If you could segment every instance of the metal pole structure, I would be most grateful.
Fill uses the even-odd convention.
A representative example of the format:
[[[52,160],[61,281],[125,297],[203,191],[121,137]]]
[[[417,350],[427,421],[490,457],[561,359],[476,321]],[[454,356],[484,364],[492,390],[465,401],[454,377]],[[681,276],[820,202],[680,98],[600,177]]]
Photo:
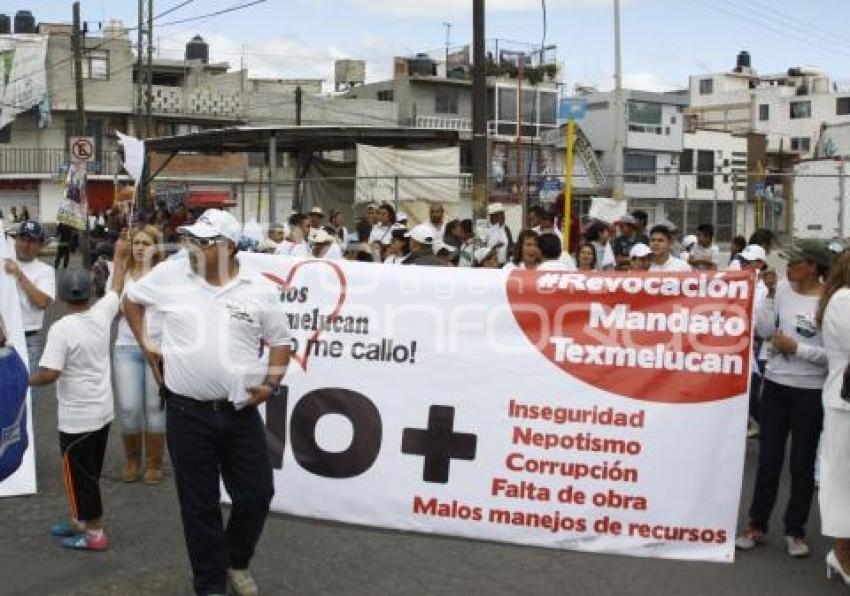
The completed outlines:
[[[398,214],[399,208],[399,177],[397,174],[394,178],[394,209]]]
[[[295,90],[295,111],[296,109],[295,120],[296,126],[302,126],[302,110],[303,94],[301,86],[297,86]]]
[[[473,203],[473,217],[477,220],[486,219],[488,197],[487,116],[487,90],[485,44],[485,0],[473,0],[473,53],[472,110],[473,130],[472,147]]]
[[[620,15],[620,0],[614,0],[615,74],[615,108],[614,112],[615,124],[614,157],[614,170],[613,199],[624,199],[624,168],[625,126],[626,119],[622,85],[622,67],[621,44]]]
[[[522,81],[524,74],[524,52],[520,57],[518,68],[516,109],[517,113],[516,140],[517,166],[517,171],[519,183],[518,193],[519,192],[520,205],[524,204],[524,180],[524,159],[522,141],[522,111],[523,107],[522,94]]]
[[[844,176],[844,161],[843,159],[838,162],[838,237],[842,240],[846,238],[845,219],[847,216],[847,196],[846,192],[847,188],[845,185]]]
[[[142,138],[142,133],[143,87],[144,76],[143,69],[144,65],[142,49],[144,41],[145,22],[146,22],[144,11],[145,4],[145,0],[138,0],[138,15],[137,38],[137,44],[136,49],[137,53],[136,70],[136,104],[137,126],[136,136]],[[137,181],[137,185],[141,182]]]
[[[566,146],[566,156],[564,188],[564,206],[563,229],[563,251],[569,253],[571,237],[570,239],[572,207],[572,195],[574,164],[574,148],[576,132],[576,124],[574,119],[570,118],[567,123]]]
[[[738,228],[737,224],[738,220],[738,203],[737,180],[737,173],[733,171],[732,178],[732,202],[731,225],[731,239],[734,239],[738,234]]]
[[[75,121],[75,135],[80,136],[86,136],[86,122],[82,65],[82,57],[84,40],[81,28],[80,3],[75,1],[72,6],[72,46],[74,66],[75,100],[76,104]],[[91,266],[91,246],[88,202],[86,198],[85,202],[83,255],[85,268]],[[86,184],[86,174],[85,169],[88,165],[82,161],[78,166],[81,170],[83,183]]]
[[[268,207],[269,218],[268,223],[271,224],[276,222],[275,218],[276,214],[276,193],[277,167],[276,163],[277,149],[277,140],[275,135],[271,135],[269,139],[268,157],[269,161],[269,187],[268,191],[269,201],[269,209]]]
[[[145,89],[145,118],[146,138],[153,136],[152,115],[152,90],[153,68],[152,64],[154,47],[153,42],[153,0],[148,0],[147,29],[146,33],[147,37],[147,59]]]

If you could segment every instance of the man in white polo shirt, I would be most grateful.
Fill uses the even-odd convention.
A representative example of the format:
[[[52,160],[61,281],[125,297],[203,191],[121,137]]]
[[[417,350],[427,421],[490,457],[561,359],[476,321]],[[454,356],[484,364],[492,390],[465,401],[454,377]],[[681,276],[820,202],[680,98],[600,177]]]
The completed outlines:
[[[508,254],[512,244],[510,231],[505,224],[505,209],[503,204],[499,203],[490,203],[487,209],[490,224],[487,231],[486,242],[487,248],[496,248],[500,267],[507,262]]]
[[[124,303],[125,316],[162,383],[161,392],[167,404],[167,441],[172,461],[196,594],[225,594],[228,582],[236,594],[257,594],[256,585],[248,569],[273,496],[273,483],[263,424],[256,407],[280,391],[280,383],[289,360],[291,339],[278,288],[256,273],[241,267],[235,252],[241,229],[234,217],[223,211],[210,209],[194,224],[177,230],[189,238],[190,258],[161,264],[128,290]],[[161,354],[157,353],[145,336],[144,309],[155,308],[162,314]],[[223,526],[219,506],[219,482],[220,476],[234,502],[226,530]],[[260,361],[261,344],[269,345],[267,366]]]
[[[6,273],[15,277],[17,283],[30,366],[31,370],[36,370],[44,348],[44,338],[41,332],[43,325],[45,311],[54,299],[56,294],[55,269],[38,259],[45,238],[42,226],[37,221],[24,221],[15,236],[16,259],[6,259],[4,267]]]

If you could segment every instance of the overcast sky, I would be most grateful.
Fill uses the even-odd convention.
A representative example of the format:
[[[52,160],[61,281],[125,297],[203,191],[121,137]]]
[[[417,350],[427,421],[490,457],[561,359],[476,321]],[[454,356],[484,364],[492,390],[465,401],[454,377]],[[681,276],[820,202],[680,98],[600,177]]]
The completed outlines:
[[[251,1],[247,0],[194,0],[160,19],[155,36],[164,56],[181,56],[185,42],[198,32],[211,43],[211,60],[229,62],[236,68],[242,59],[254,77],[320,77],[332,84],[333,60],[340,58],[366,59],[368,80],[384,79],[392,73],[392,57],[441,48],[446,43],[446,23],[450,23],[452,44],[471,42],[471,0],[273,0],[222,16],[169,26],[170,21],[197,16]],[[846,35],[850,14],[846,0],[623,0],[623,69],[627,88],[660,90],[686,87],[688,75],[729,70],[741,48],[751,52],[754,66],[761,73],[785,71],[789,66],[808,65],[824,68],[842,87],[850,86],[850,35]],[[613,58],[613,0],[547,0],[546,44],[556,44],[567,84],[590,83],[604,88],[612,86]],[[543,36],[543,0],[487,0],[487,37],[539,44]],[[117,18],[129,26],[137,24],[136,0],[81,0],[83,18],[96,33],[99,22]],[[55,0],[4,0],[2,10],[12,13],[22,8],[31,9],[39,21],[70,21],[71,2]],[[155,0],[155,15],[187,0]]]

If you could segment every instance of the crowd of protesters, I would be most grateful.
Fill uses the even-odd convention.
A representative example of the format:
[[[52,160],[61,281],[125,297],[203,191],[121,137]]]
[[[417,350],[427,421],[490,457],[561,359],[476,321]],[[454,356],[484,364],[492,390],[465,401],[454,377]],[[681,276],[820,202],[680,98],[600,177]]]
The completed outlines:
[[[195,220],[184,207],[169,213],[158,211],[119,237],[128,223],[119,211],[101,223],[96,263],[88,274],[73,269],[60,277],[58,296],[71,313],[53,325],[43,343],[44,312],[58,294],[54,270],[37,259],[46,239],[40,223],[30,220],[20,223],[15,237],[16,257],[3,266],[18,285],[29,359],[33,365],[32,386],[57,382],[60,442],[72,516],[50,528],[70,549],[95,550],[108,549],[98,483],[110,424],[117,409],[124,444],[124,481],[160,484],[167,435],[197,593],[223,593],[226,580],[239,595],[257,593],[247,569],[273,494],[260,421],[255,412],[249,420],[237,417],[226,378],[209,369],[199,378],[191,363],[159,355],[150,346],[187,339],[158,313],[169,312],[171,289],[180,286],[197,293],[199,307],[218,317],[221,295],[233,291],[249,304],[260,284],[238,266],[237,252],[246,251],[303,258],[340,259],[388,265],[596,272],[630,270],[664,272],[755,270],[757,277],[749,436],[760,442],[754,493],[746,525],[735,542],[738,549],[749,550],[764,544],[790,437],[791,492],[784,519],[786,553],[795,558],[809,556],[806,525],[818,481],[824,534],[837,539],[827,559],[827,570],[850,584],[850,463],[845,454],[850,442],[850,255],[840,244],[801,239],[777,251],[788,265],[783,280],[770,265],[775,240],[771,230],[759,229],[748,239],[734,238],[730,259],[723,263],[712,224],[701,224],[685,236],[670,220],[649,223],[648,213],[636,210],[610,223],[598,221],[570,225],[568,246],[558,214],[542,206],[530,209],[527,225],[515,233],[506,223],[506,207],[490,203],[487,229],[477,229],[471,219],[447,220],[443,205],[430,205],[427,221],[415,224],[389,204],[368,205],[359,219],[347,223],[341,212],[314,208],[271,224],[260,236],[247,234],[232,215],[210,209]],[[261,316],[262,325],[243,338],[247,348],[264,342],[277,366],[287,364],[287,333],[282,315],[277,323]],[[238,488],[226,533],[217,512],[219,470],[228,486]],[[253,407],[272,395],[281,376],[270,369],[261,385],[245,388]],[[251,480],[229,468],[226,449],[238,449],[253,474]],[[189,249],[190,259],[170,259],[165,248],[175,241]],[[202,273],[204,262],[225,259],[229,269]],[[221,447],[219,430],[233,435],[233,445]],[[249,361],[257,357],[248,349],[235,359]],[[109,327],[118,317],[117,337],[112,342]],[[215,471],[212,477],[198,474],[201,468]]]

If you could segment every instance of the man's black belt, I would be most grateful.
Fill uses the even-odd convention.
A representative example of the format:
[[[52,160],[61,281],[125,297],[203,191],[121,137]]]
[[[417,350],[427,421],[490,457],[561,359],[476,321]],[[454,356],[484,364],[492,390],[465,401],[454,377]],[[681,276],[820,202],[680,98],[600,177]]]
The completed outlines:
[[[205,400],[201,400],[174,393],[163,386],[161,389],[161,395],[167,403],[192,408],[217,412],[224,411],[235,411],[234,403],[227,399]]]
[[[31,337],[37,335],[39,331],[37,330],[29,330],[31,331],[24,331],[25,337]]]

